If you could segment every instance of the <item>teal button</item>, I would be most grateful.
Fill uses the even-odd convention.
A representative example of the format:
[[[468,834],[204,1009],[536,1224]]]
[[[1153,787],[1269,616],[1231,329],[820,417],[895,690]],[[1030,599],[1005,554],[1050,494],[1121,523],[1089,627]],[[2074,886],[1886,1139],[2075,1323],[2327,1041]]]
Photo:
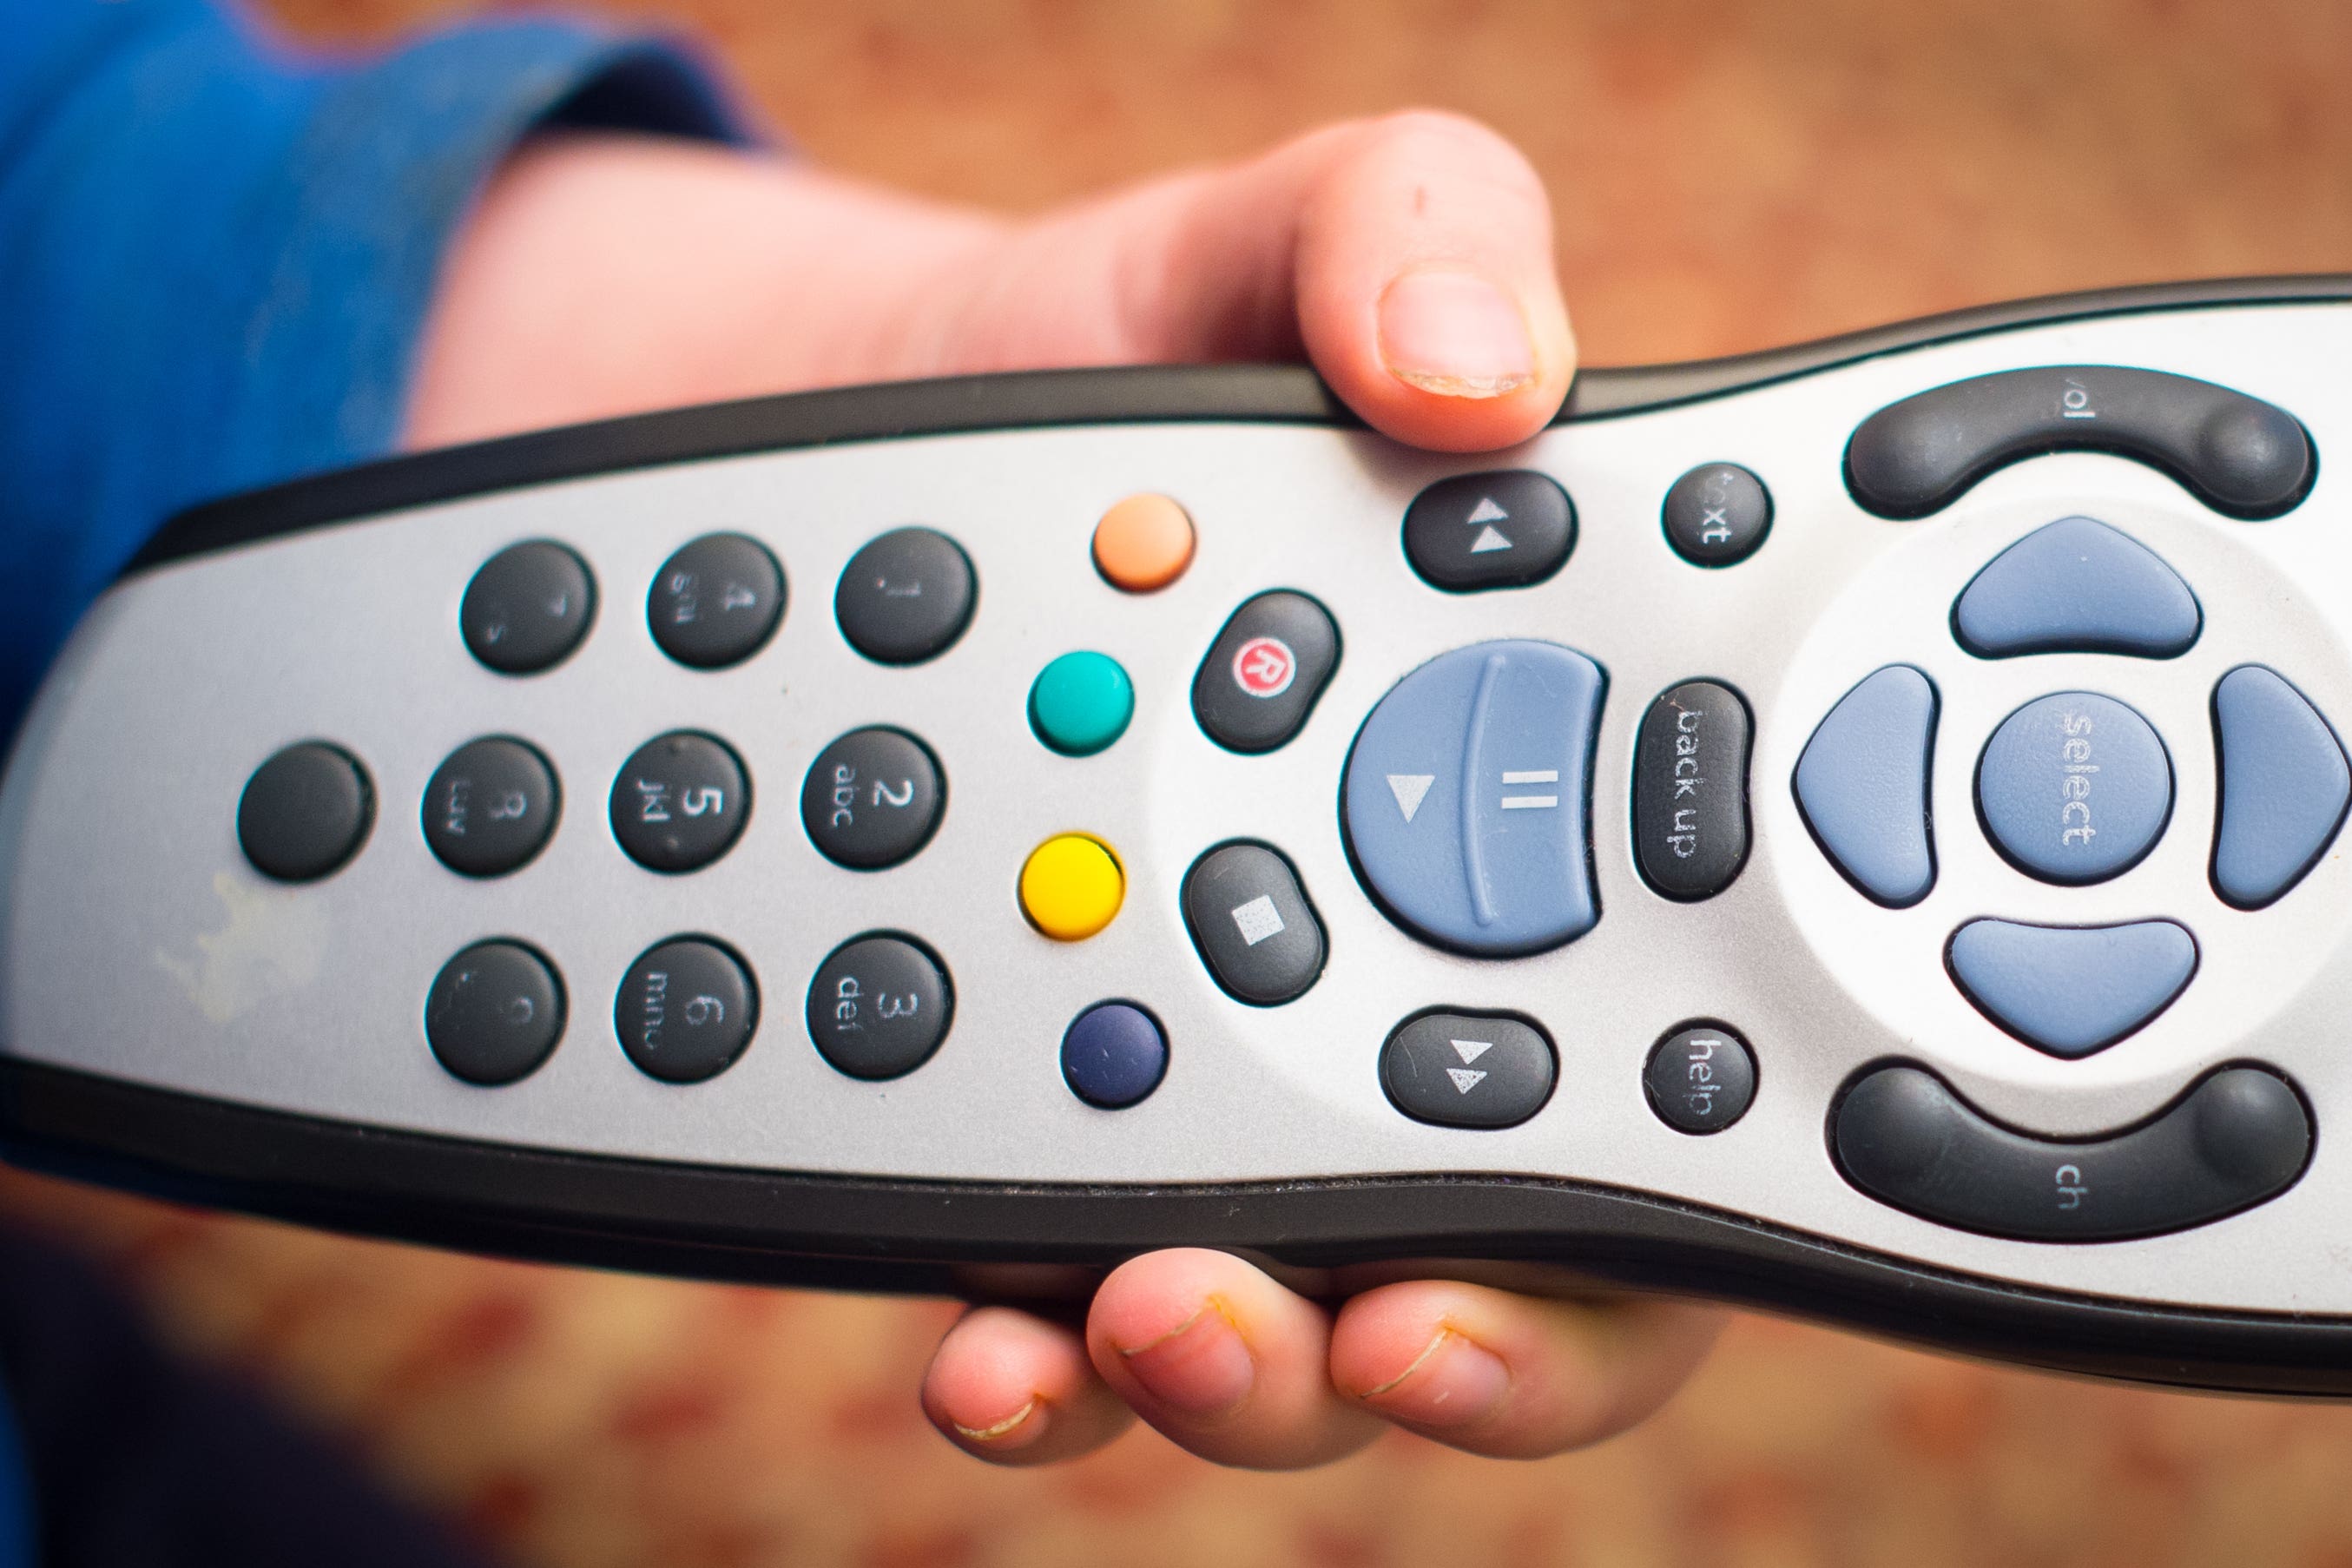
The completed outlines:
[[[1066,755],[1087,756],[1108,747],[1124,732],[1133,714],[1134,698],[1130,679],[1118,661],[1098,652],[1082,651],[1065,655],[1049,663],[1034,680],[1029,696],[1028,713],[1034,731],[1046,746]]]

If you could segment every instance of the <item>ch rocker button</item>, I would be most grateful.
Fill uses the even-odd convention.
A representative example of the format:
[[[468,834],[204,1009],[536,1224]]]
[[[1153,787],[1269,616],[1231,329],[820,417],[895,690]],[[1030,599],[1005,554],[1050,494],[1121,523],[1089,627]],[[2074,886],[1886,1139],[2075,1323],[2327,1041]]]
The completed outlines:
[[[1923,1069],[1895,1064],[1870,1071],[1847,1091],[1832,1117],[1832,1149],[1846,1179],[1878,1200],[1947,1226],[2021,1240],[2091,1242],[2162,1234],[2203,1224],[2271,1198],[2294,1182],[2309,1159],[2314,1130],[2298,1093],[2270,1069],[2239,1065],[2212,1073],[2154,1119],[2109,1137],[2061,1142],[2031,1136],[1994,1124]]]

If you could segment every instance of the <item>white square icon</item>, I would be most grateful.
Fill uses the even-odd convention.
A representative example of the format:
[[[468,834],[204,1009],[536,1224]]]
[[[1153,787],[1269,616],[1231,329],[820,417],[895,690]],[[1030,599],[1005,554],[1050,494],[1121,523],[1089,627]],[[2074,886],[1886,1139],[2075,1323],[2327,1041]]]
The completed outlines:
[[[1283,931],[1285,925],[1269,895],[1261,895],[1230,910],[1231,915],[1248,946],[1253,947]]]

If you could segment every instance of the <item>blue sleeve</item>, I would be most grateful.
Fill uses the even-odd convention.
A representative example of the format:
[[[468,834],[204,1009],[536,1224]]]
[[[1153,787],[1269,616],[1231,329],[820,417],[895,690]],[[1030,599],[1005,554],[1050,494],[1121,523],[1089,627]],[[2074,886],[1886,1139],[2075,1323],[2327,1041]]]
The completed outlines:
[[[372,58],[298,55],[202,0],[0,0],[0,742],[12,731],[42,669],[79,614],[168,513],[194,500],[384,452],[396,437],[438,260],[490,170],[522,136],[551,122],[743,141],[746,130],[708,76],[673,47],[550,18],[467,25]]]

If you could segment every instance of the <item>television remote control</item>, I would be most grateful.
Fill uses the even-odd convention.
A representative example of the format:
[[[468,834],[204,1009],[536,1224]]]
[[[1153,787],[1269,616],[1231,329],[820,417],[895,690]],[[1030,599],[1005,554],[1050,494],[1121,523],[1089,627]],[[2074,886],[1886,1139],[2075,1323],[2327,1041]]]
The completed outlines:
[[[84,618],[16,739],[0,799],[0,1127],[14,1158],[160,1192],[367,1231],[556,1259],[742,1279],[979,1295],[1067,1294],[1138,1250],[1204,1244],[1298,1268],[1411,1258],[1460,1269],[1555,1262],[1599,1283],[1687,1292],[2047,1367],[2228,1389],[2352,1393],[2352,921],[2346,816],[2352,637],[2352,279],[2167,287],[2000,307],[1724,363],[1585,374],[1558,423],[1518,449],[1473,458],[1411,451],[1362,428],[1302,369],[1090,370],[851,389],[656,415],[381,462],[207,505],[173,520]]]

